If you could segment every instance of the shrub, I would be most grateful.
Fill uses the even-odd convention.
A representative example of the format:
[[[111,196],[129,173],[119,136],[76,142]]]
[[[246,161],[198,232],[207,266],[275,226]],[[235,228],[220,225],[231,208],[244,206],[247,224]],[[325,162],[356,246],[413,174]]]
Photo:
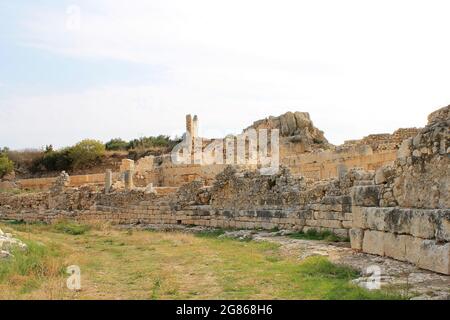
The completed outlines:
[[[53,149],[47,149],[43,156],[34,160],[33,161],[31,167],[31,172],[37,172],[46,170],[49,171],[60,171],[64,170],[67,171],[71,169],[73,161],[70,156],[69,152],[71,148],[65,148],[57,151],[53,151]]]
[[[14,151],[9,151],[6,153],[9,159],[13,161],[16,169],[19,169],[18,171],[21,171],[20,169],[24,169],[22,171],[27,171],[32,165],[35,160],[43,157],[44,153],[42,150],[32,149],[24,149],[26,150]]]
[[[105,146],[102,142],[95,140],[86,139],[78,143],[74,146],[69,149],[68,153],[70,158],[72,162],[72,167],[75,169],[83,167],[91,164],[96,161],[105,154]]]
[[[106,150],[110,151],[127,150],[129,143],[125,141],[120,138],[114,138],[116,139],[112,139],[108,142],[105,145]]]
[[[168,136],[162,135],[160,135],[156,137],[151,136],[149,137],[141,137],[141,138],[130,141],[128,148],[131,149],[143,149],[159,147],[169,147],[174,144],[174,140],[173,140]]]
[[[0,153],[0,178],[14,170],[14,163],[8,158],[6,154],[2,153]]]

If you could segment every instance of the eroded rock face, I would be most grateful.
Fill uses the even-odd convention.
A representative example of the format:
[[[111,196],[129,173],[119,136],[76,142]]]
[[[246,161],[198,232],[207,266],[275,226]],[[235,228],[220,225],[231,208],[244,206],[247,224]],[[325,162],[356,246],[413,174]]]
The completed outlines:
[[[295,143],[302,143],[306,145],[318,145],[323,149],[331,148],[332,146],[325,137],[323,131],[315,128],[308,112],[288,112],[280,116],[276,117],[272,116],[268,118],[254,122],[252,126],[244,130],[245,131],[249,129],[280,129],[280,137],[289,137],[289,141]]]

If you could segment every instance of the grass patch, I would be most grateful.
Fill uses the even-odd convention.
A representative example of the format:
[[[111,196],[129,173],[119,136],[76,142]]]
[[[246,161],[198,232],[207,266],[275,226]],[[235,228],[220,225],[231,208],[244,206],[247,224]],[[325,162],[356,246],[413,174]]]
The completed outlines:
[[[332,263],[327,259],[323,257],[318,256],[314,256],[307,259],[302,263],[300,264],[299,271],[302,275],[309,276],[317,276],[348,280],[355,279],[360,275],[358,271],[354,269],[344,266],[340,266]]]
[[[222,235],[225,234],[225,230],[221,229],[213,229],[209,230],[203,230],[195,233],[195,236],[201,238],[217,238]]]
[[[11,252],[13,256],[0,262],[0,288],[4,286],[9,287],[9,294],[17,293],[21,295],[29,293],[41,287],[41,285],[51,279],[63,277],[65,270],[63,260],[57,247],[53,245],[49,246],[32,241],[24,241],[27,245],[27,249],[12,248]]]
[[[315,229],[309,229],[308,231],[304,232],[298,232],[290,234],[289,237],[294,239],[315,240],[323,240],[329,242],[349,242],[349,240],[350,239],[341,237],[329,231],[318,231]]]
[[[74,222],[66,221],[60,221],[53,225],[52,226],[55,231],[71,235],[82,235],[89,231],[91,228],[91,226]]]
[[[150,232],[135,230],[131,233],[126,230],[93,227],[88,231],[74,237],[71,232],[55,232],[54,225],[45,226],[29,224],[25,231],[17,231],[24,226],[0,223],[0,229],[14,230],[14,235],[22,239],[28,239],[29,250],[25,252],[14,252],[15,258],[0,264],[0,299],[190,299],[402,299],[396,292],[377,291],[371,292],[351,284],[350,280],[359,276],[356,270],[331,263],[326,257],[311,257],[300,263],[293,257],[283,255],[278,244],[267,242],[246,242],[230,239],[217,239],[225,230],[218,229],[192,234],[176,232]],[[82,291],[74,293],[66,288],[65,283],[68,276],[64,271],[68,265],[78,265],[81,270]],[[64,222],[62,231],[67,229],[68,222]]]

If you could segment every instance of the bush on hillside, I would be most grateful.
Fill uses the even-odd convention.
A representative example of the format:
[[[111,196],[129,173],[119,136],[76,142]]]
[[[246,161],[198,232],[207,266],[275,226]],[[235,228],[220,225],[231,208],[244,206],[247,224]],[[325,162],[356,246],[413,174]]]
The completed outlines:
[[[31,171],[34,173],[42,171],[69,171],[72,167],[72,160],[69,154],[69,148],[66,148],[55,151],[52,149],[47,149],[41,157],[34,160],[31,166]]]
[[[173,145],[173,140],[171,140],[169,136],[161,135],[160,135],[156,137],[142,137],[138,139],[135,139],[129,142],[129,144],[128,148],[131,149],[143,149],[159,147],[169,147],[172,143]]]
[[[14,170],[14,163],[9,159],[5,153],[0,153],[0,178]]]
[[[106,150],[111,151],[127,150],[129,145],[129,143],[125,141],[120,138],[114,138],[116,139],[112,139],[108,142],[105,145]]]
[[[102,142],[95,140],[86,139],[78,143],[74,146],[69,149],[69,156],[72,161],[72,165],[73,169],[78,169],[90,165],[95,162],[99,160],[105,153],[105,146]]]

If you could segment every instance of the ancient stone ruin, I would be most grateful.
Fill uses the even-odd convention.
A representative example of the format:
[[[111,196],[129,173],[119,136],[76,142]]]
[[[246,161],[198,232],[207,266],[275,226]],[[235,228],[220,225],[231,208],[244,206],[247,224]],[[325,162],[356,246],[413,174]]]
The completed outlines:
[[[354,250],[412,263],[421,268],[450,276],[450,105],[431,114],[424,129],[400,129],[393,133],[372,135],[357,141],[348,141],[340,146],[331,145],[319,129],[315,128],[308,113],[292,112],[258,121],[243,132],[255,129],[280,130],[279,144],[280,168],[275,174],[265,175],[258,168],[258,164],[218,163],[205,165],[197,163],[174,164],[170,154],[155,157],[149,156],[136,161],[124,160],[118,173],[108,170],[100,179],[72,177],[69,183],[65,174],[61,175],[49,192],[44,192],[15,195],[0,195],[0,219],[53,222],[64,217],[81,221],[108,221],[115,224],[154,225],[183,225],[243,229],[327,230],[343,237],[349,237]],[[198,117],[187,115],[186,122],[187,135],[195,142],[198,137]],[[216,139],[205,139],[199,148],[204,149],[213,142],[222,143]],[[20,181],[22,185],[32,185],[32,182]],[[225,144],[222,153],[228,152]]]

